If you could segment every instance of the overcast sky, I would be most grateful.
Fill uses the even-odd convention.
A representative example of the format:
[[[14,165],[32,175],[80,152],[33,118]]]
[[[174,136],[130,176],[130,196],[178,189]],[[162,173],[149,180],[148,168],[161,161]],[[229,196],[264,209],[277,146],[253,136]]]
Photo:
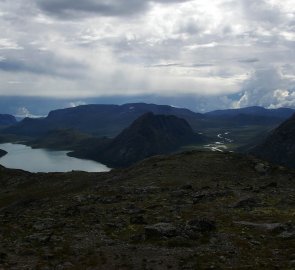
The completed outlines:
[[[111,96],[141,96],[194,97],[196,101],[196,108],[207,110],[212,108],[241,107],[253,105],[260,105],[273,108],[282,106],[295,108],[295,0],[127,0],[0,0],[0,95],[15,95],[77,98],[81,100],[88,97]]]

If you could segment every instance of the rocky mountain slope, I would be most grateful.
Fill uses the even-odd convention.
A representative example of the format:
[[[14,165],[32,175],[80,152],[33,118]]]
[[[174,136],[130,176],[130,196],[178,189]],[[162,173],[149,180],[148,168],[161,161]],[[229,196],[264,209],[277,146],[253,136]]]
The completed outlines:
[[[81,150],[78,150],[69,154],[71,156],[96,160],[112,167],[125,167],[145,158],[152,156],[171,152],[176,150],[181,146],[193,143],[200,143],[205,141],[205,137],[195,133],[193,131],[189,124],[185,120],[175,116],[159,115],[155,115],[152,113],[148,113],[143,115],[136,120],[116,137],[105,144],[101,144],[101,139],[98,144],[93,144]]]
[[[252,153],[259,157],[273,162],[279,164],[290,167],[295,168],[295,114],[289,119],[287,120],[276,129],[272,131],[270,135],[266,139],[264,142],[257,146],[252,149],[251,152]]]
[[[280,167],[276,167],[254,158],[230,153],[196,152],[188,152],[176,155],[154,157],[127,169],[93,174],[80,172],[44,174],[32,174],[22,171],[0,168],[0,269],[97,269],[101,270],[134,269],[176,270],[183,269],[295,269],[295,218],[294,214],[295,172]]]

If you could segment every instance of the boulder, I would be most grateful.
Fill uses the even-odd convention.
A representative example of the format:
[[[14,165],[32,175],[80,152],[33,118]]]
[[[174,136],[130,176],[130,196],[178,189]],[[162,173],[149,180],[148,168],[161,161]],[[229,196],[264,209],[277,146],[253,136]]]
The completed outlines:
[[[147,226],[145,228],[145,233],[146,239],[152,239],[164,237],[174,237],[178,235],[177,229],[173,224],[169,223],[158,223],[153,225]]]

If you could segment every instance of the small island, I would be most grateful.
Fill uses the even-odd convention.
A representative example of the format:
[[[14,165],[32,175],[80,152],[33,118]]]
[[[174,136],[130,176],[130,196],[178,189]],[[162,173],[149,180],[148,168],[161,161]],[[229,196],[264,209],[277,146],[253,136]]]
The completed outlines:
[[[0,150],[0,158],[6,155],[7,153],[7,152],[1,149]]]

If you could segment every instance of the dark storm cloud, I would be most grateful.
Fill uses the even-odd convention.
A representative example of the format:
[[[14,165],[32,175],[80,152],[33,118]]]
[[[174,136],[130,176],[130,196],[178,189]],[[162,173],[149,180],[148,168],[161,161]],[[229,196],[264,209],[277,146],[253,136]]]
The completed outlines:
[[[148,100],[146,95],[164,96],[167,103],[178,105],[173,99],[167,101],[168,94],[178,99],[185,95],[191,95],[185,102],[192,101],[191,96],[197,95],[194,105],[199,102],[201,110],[211,109],[230,106],[233,100],[237,102],[236,106],[246,106],[256,104],[258,100],[263,100],[262,105],[266,106],[283,104],[295,106],[295,94],[294,87],[295,77],[294,56],[295,28],[295,15],[294,0],[101,0],[0,0],[0,96],[9,94],[20,95],[25,93],[21,89],[30,89],[25,94],[41,96],[68,96],[80,99],[81,97],[122,95],[128,99],[132,96],[144,96],[143,101]],[[242,94],[235,98],[219,98],[236,93]],[[204,95],[204,100],[200,99],[199,95]]]
[[[149,66],[148,67],[162,68],[171,67],[175,67],[192,68],[199,68],[212,67],[215,65],[207,63],[193,64],[187,64],[173,63],[169,63],[167,64],[157,64]]]
[[[47,56],[39,63],[32,61],[27,61],[20,59],[4,59],[0,61],[0,70],[7,72],[21,72],[37,74],[42,75],[52,75],[60,77],[66,77],[73,78],[73,71],[77,76],[81,76],[81,71],[86,67],[81,64],[72,61],[66,62],[62,62],[57,59],[52,58],[52,56]]]
[[[40,0],[36,2],[40,9],[51,15],[64,19],[68,18],[75,19],[75,16],[79,17],[84,16],[91,14],[97,14],[103,16],[127,16],[139,13],[146,10],[151,2],[168,3],[186,2],[190,0],[156,0],[152,1],[148,0],[85,0],[81,1],[63,0]]]
[[[250,58],[246,59],[241,59],[237,61],[240,63],[254,63],[259,62],[259,59],[257,58]]]
[[[169,67],[177,67],[182,66],[180,64],[176,63],[172,63],[168,64],[158,64],[150,66],[151,67],[161,68],[164,67],[162,68]]]

